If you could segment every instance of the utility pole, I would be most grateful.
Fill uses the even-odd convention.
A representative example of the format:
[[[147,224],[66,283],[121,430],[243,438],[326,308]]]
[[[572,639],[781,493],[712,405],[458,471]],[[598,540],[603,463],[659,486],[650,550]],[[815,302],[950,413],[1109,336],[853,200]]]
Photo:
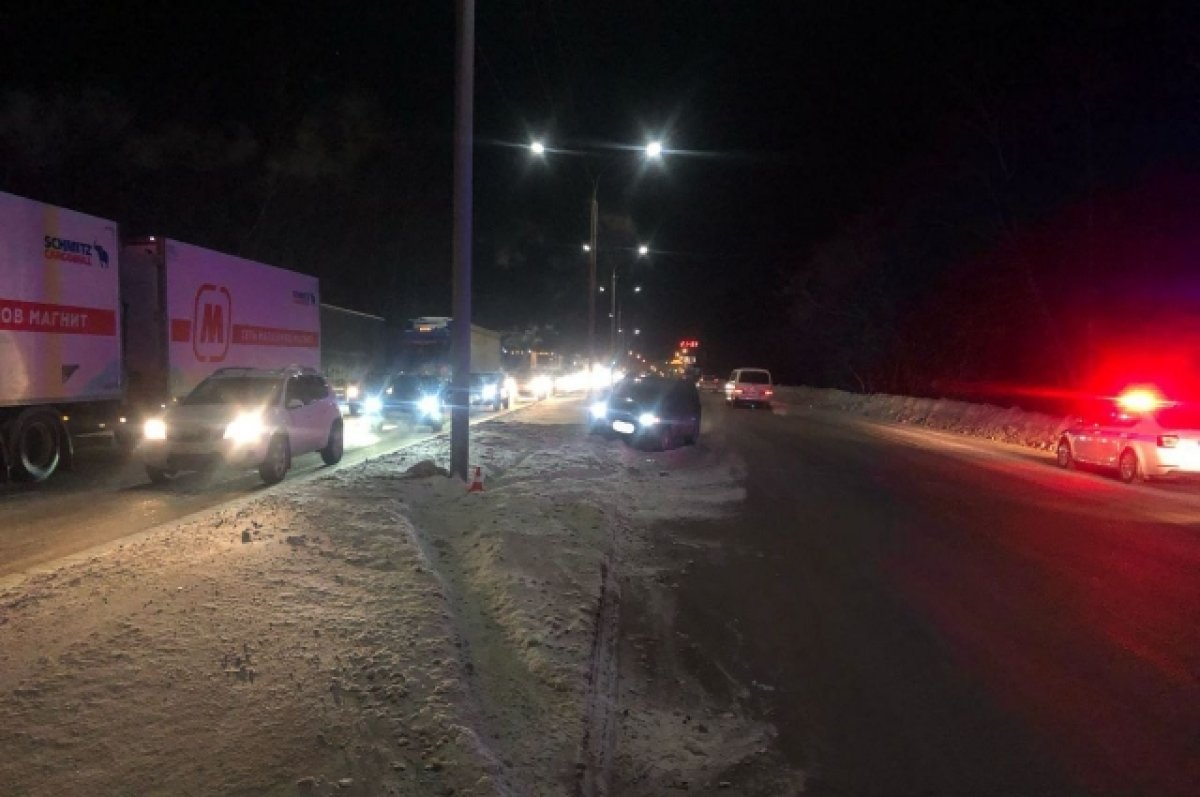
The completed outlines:
[[[617,304],[618,272],[617,261],[614,261],[612,272],[611,285],[610,308],[610,339],[609,343],[610,357],[610,362],[616,359]]]
[[[589,303],[588,308],[588,362],[589,386],[595,361],[595,325],[597,282],[598,223],[598,191],[599,177],[593,179],[593,191],[591,196],[590,211],[589,277],[588,286]]]
[[[472,222],[473,77],[474,59],[474,0],[458,0],[457,16],[456,86],[453,173],[453,227],[452,250],[453,272],[453,325],[452,329],[453,363],[451,438],[451,473],[465,480],[469,477],[469,390],[471,326]]]

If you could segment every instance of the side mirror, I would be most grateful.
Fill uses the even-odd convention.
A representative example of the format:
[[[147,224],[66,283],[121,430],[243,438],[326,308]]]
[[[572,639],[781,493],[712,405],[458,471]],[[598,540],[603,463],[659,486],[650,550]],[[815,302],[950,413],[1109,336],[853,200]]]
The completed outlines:
[[[286,408],[289,410],[294,410],[303,407],[304,403],[299,399],[293,398],[286,401]]]

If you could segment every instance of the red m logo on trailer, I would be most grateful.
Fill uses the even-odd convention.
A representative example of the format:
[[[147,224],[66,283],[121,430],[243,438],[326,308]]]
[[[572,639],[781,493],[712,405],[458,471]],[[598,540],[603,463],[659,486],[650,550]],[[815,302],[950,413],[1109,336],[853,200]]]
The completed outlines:
[[[196,360],[202,362],[219,362],[224,360],[228,352],[232,335],[232,303],[230,291],[225,287],[212,284],[203,284],[198,290],[195,298],[192,325],[192,340],[193,350]]]

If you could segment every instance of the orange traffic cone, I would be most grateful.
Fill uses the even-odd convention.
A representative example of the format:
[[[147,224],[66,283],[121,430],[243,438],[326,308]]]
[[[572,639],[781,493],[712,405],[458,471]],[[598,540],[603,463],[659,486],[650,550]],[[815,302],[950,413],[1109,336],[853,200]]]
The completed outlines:
[[[484,491],[483,483],[483,479],[481,471],[481,467],[476,466],[473,478],[467,489],[468,493]]]

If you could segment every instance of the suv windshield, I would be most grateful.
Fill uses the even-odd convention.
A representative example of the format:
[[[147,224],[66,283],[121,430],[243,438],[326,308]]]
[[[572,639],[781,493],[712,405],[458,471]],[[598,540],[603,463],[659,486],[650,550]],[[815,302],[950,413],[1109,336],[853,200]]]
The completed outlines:
[[[670,383],[660,380],[654,379],[652,380],[630,380],[620,383],[615,389],[613,395],[614,399],[631,399],[639,404],[653,401],[658,399],[667,392]]]
[[[245,376],[243,377],[231,377],[211,378],[201,382],[181,403],[185,405],[204,405],[225,404],[248,405],[273,403],[277,398],[281,380],[277,377]]]
[[[771,381],[769,373],[765,371],[741,371],[738,382],[752,384],[770,384]]]
[[[435,377],[411,375],[398,375],[392,382],[392,397],[403,399],[418,398],[422,395],[438,393],[440,386],[440,381]]]

